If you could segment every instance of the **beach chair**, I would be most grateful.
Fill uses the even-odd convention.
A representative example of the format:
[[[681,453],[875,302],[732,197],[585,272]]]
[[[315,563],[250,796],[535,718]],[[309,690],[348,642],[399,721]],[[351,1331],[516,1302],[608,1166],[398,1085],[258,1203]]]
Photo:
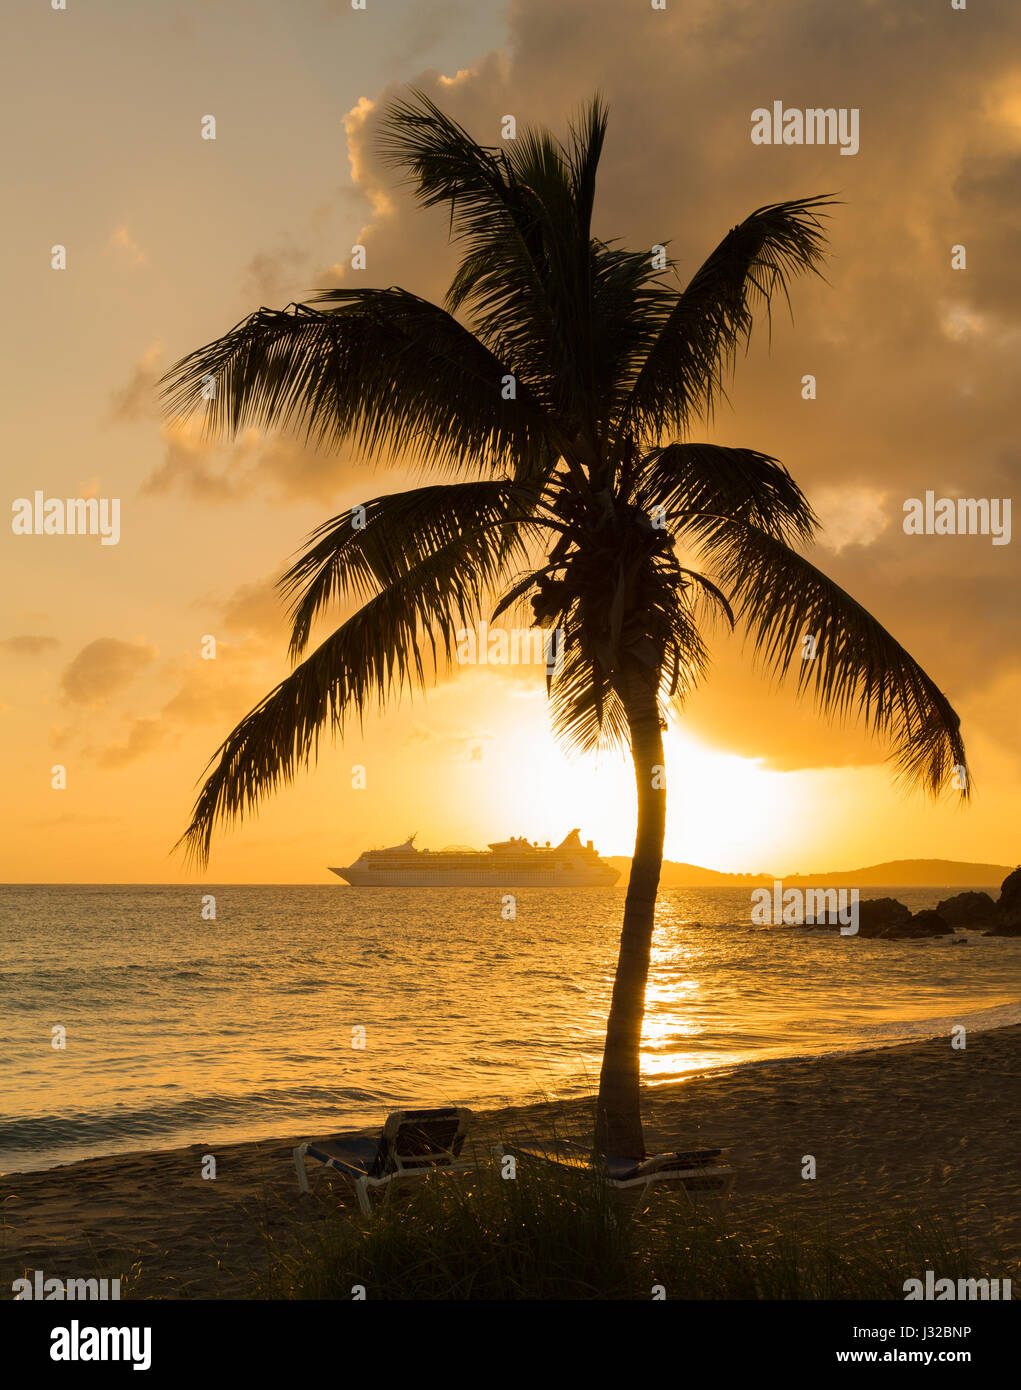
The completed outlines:
[[[643,1196],[653,1184],[666,1182],[679,1183],[689,1200],[696,1193],[711,1193],[722,1197],[728,1195],[734,1183],[735,1171],[723,1158],[721,1149],[702,1149],[664,1152],[638,1159],[601,1155],[573,1141],[558,1140],[549,1145],[507,1144],[498,1146],[494,1154],[498,1161],[505,1153],[529,1162],[538,1162],[575,1175],[597,1173],[611,1190]]]
[[[460,1158],[472,1112],[464,1107],[433,1108],[390,1112],[378,1137],[367,1137],[352,1133],[342,1133],[323,1141],[309,1141],[297,1146],[293,1151],[300,1192],[308,1193],[307,1158],[313,1158],[355,1183],[360,1210],[367,1215],[371,1214],[370,1192],[441,1171],[448,1173],[469,1171],[475,1167],[474,1162]]]

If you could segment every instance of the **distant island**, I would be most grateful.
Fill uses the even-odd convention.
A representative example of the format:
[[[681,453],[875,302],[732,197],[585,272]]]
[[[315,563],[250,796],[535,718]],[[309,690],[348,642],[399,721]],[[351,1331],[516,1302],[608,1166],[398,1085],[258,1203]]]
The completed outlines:
[[[750,874],[726,873],[690,864],[664,860],[660,887],[739,887],[769,884],[780,878],[785,886],[827,885],[886,887],[917,887],[927,886],[984,887],[999,885],[1015,866],[934,859],[906,859],[890,861],[855,869],[794,875]],[[625,882],[631,860],[625,856],[613,856],[604,861],[620,870]]]

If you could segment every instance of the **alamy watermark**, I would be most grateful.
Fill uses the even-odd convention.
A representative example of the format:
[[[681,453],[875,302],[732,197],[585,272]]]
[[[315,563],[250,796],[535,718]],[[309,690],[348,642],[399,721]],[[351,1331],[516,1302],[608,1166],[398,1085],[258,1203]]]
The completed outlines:
[[[132,1363],[132,1370],[147,1371],[152,1365],[151,1327],[100,1327],[81,1325],[78,1320],[72,1320],[69,1326],[54,1327],[51,1332],[50,1360],[60,1362],[99,1361],[122,1361]]]
[[[757,925],[839,925],[841,934],[846,936],[857,935],[859,928],[859,904],[860,892],[857,888],[845,889],[827,888],[784,888],[781,881],[774,881],[772,889],[764,887],[752,891],[751,922]]]
[[[456,659],[458,664],[481,665],[537,665],[545,667],[547,674],[559,673],[563,669],[564,653],[564,632],[560,628],[548,630],[539,628],[521,629],[490,628],[486,621],[481,621],[477,633],[470,629],[459,629],[456,634]]]
[[[993,546],[1009,544],[1011,539],[1011,498],[935,498],[934,490],[927,490],[923,498],[907,498],[903,505],[904,516],[903,531],[910,535],[991,535]]]
[[[56,1277],[47,1278],[42,1270],[34,1269],[32,1279],[23,1277],[13,1281],[12,1290],[15,1301],[85,1301],[89,1300],[116,1301],[120,1299],[120,1279],[74,1278],[63,1279]]]
[[[933,1270],[926,1270],[923,1278],[910,1278],[902,1285],[906,1301],[928,1300],[935,1301],[977,1300],[986,1301],[1012,1301],[1011,1282],[1010,1278],[1002,1279],[937,1278]]]
[[[36,490],[31,498],[18,498],[13,501],[11,528],[14,535],[100,535],[102,545],[118,545],[120,537],[120,498],[46,498],[42,490]]]
[[[839,145],[841,155],[856,155],[859,150],[859,108],[827,108],[785,109],[782,101],[774,100],[771,108],[757,108],[751,112],[751,142],[760,145]]]

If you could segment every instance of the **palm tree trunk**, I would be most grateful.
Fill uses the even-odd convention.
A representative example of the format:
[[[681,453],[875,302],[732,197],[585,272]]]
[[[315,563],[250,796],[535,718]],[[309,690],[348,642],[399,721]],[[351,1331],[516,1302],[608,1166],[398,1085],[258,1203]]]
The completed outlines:
[[[597,1106],[595,1146],[599,1153],[638,1158],[645,1156],[640,1109],[640,1045],[658,885],[661,870],[665,829],[666,794],[663,772],[662,726],[656,689],[645,672],[629,674],[622,692],[627,712],[637,791],[637,834],[625,905],[618,961],[608,1021]]]

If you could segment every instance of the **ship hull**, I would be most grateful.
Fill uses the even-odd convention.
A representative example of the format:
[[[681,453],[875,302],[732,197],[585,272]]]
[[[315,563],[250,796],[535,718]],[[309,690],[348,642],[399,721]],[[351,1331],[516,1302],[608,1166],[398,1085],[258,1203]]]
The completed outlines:
[[[584,846],[576,827],[554,848],[548,841],[543,849],[521,837],[490,843],[487,853],[456,846],[436,852],[414,848],[414,834],[402,844],[364,852],[352,864],[342,867],[330,866],[330,871],[353,886],[410,888],[441,887],[489,888],[494,889],[525,887],[557,888],[614,886],[621,874],[599,858],[590,841]]]
[[[334,867],[329,870],[353,886],[380,887],[463,887],[470,888],[555,887],[610,887],[618,881],[619,873],[614,869],[566,871],[520,870],[438,871],[398,870],[393,871]]]

